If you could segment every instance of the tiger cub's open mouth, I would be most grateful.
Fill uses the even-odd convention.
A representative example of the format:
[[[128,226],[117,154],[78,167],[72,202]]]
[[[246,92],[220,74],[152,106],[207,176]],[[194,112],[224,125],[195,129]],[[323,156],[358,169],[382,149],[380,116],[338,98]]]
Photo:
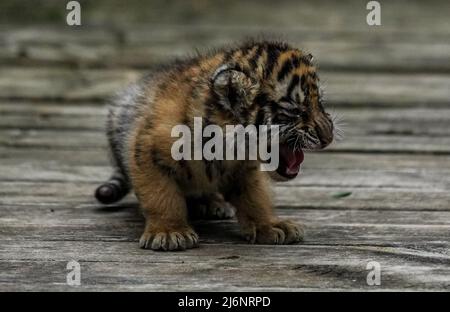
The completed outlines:
[[[298,174],[300,170],[301,165],[304,159],[304,152],[300,149],[293,150],[289,145],[285,144],[280,144],[279,153],[279,165],[276,171],[278,174],[287,179],[291,179],[295,178]]]

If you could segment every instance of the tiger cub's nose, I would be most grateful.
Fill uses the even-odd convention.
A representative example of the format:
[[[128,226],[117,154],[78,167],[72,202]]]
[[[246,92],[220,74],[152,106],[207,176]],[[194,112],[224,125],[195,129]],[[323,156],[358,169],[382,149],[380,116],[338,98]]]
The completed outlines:
[[[325,119],[321,121],[323,122],[318,122],[315,128],[318,138],[321,144],[321,148],[324,148],[331,144],[333,140],[333,125],[332,121],[328,119]]]

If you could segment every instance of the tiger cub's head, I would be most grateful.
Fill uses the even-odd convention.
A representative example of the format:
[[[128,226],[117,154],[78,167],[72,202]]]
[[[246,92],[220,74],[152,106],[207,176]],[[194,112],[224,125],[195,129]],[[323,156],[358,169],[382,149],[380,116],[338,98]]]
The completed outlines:
[[[322,149],[329,145],[333,140],[334,127],[332,118],[324,109],[322,96],[319,86],[319,80],[311,55],[302,53],[300,50],[294,49],[283,43],[273,43],[263,42],[244,47],[231,54],[230,61],[217,69],[213,76],[214,86],[224,109],[231,110],[241,122],[246,124],[265,125],[279,125],[280,134],[279,158],[280,162],[276,175],[271,175],[278,180],[285,180],[294,178],[298,173],[304,158],[303,150],[317,150]]]

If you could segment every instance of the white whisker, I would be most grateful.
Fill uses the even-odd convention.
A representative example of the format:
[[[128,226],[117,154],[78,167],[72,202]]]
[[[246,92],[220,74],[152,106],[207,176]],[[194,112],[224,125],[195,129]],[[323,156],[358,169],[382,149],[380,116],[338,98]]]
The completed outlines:
[[[333,125],[334,127],[333,134],[336,140],[336,141],[340,141],[344,139],[344,129],[346,124],[343,120],[342,116],[338,115],[337,113],[333,111],[331,114],[332,118]]]

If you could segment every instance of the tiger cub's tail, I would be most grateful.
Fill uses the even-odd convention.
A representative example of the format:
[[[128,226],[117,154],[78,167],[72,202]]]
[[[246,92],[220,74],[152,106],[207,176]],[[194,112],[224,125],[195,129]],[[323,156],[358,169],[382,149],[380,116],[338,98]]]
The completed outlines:
[[[96,189],[95,196],[98,201],[104,204],[111,204],[116,202],[120,200],[126,196],[130,192],[130,187],[129,183],[125,177],[120,171],[121,170],[116,170],[109,180],[102,184]]]

